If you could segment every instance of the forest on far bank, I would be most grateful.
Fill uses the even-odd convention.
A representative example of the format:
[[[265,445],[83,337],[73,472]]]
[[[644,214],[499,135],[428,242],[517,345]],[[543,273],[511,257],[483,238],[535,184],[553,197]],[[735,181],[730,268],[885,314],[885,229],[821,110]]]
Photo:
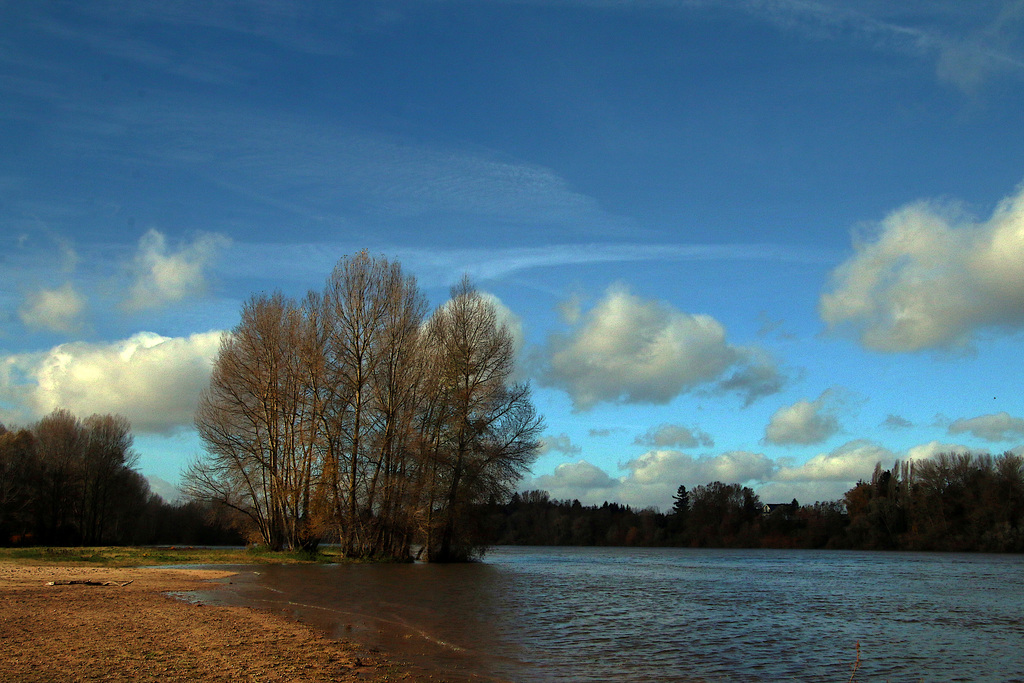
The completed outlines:
[[[169,503],[151,491],[148,481],[135,468],[138,459],[128,421],[119,415],[97,414],[81,419],[64,409],[57,409],[28,427],[9,428],[0,423],[0,546],[23,545],[74,546],[179,544],[186,545],[237,545],[245,542],[235,527],[233,516],[221,509],[200,502]]]
[[[584,506],[578,501],[553,501],[545,490],[517,494],[507,503],[492,502],[480,509],[478,533],[484,543],[494,545],[650,546],[892,550],[1024,553],[1024,468],[1021,456],[1009,452],[998,456],[946,453],[929,460],[898,462],[889,470],[878,464],[869,480],[859,482],[839,500],[802,505],[797,501],[764,504],[749,487],[717,481],[688,490],[680,485],[672,510],[639,509],[607,502],[599,506]]]
[[[859,482],[839,500],[802,505],[797,501],[765,504],[749,487],[718,482],[677,490],[672,510],[638,509],[612,502],[589,506],[570,500],[552,500],[546,491],[528,491],[476,505],[467,517],[475,520],[471,541],[484,547],[494,545],[645,546],[1024,552],[1024,460],[1013,452],[996,456],[948,453],[923,461],[897,462],[890,470],[878,465],[869,480]],[[95,415],[83,420],[58,409],[28,428],[8,429],[0,424],[0,545],[245,545],[245,518],[236,511],[208,502],[168,503],[150,491],[147,480],[133,468],[137,459],[127,422],[118,416]]]

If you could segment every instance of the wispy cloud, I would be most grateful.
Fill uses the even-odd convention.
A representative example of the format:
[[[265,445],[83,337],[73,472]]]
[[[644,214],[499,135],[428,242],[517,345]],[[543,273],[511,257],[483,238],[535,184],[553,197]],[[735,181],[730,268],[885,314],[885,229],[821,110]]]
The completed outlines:
[[[505,0],[506,4],[558,5],[607,11],[631,12],[653,7],[690,11],[716,9],[739,12],[812,40],[837,40],[865,45],[872,50],[904,54],[933,61],[937,78],[970,92],[993,73],[1011,71],[1024,76],[1024,56],[1020,48],[1024,4],[1019,0],[979,0],[971,3],[928,0],[863,0],[853,3],[842,0],[643,0]]]
[[[897,3],[872,1],[853,4],[834,0],[747,0],[734,5],[755,16],[815,40],[845,40],[863,44],[875,50],[901,53],[933,61],[937,78],[967,92],[973,92],[993,74],[1008,72],[1024,77],[1024,54],[1020,49],[1024,15],[1024,2],[1006,2],[950,3],[913,1]]]
[[[882,426],[892,429],[906,429],[914,426],[911,421],[901,416],[890,413],[882,423]]]
[[[553,435],[546,435],[541,438],[541,443],[538,455],[543,455],[551,453],[558,453],[571,456],[578,455],[582,452],[582,447],[573,443],[569,435],[563,433]]]
[[[123,308],[130,312],[159,307],[204,293],[206,286],[206,272],[217,252],[230,244],[230,239],[220,235],[204,234],[197,237],[192,243],[181,245],[176,249],[168,246],[166,236],[152,228],[140,239],[137,253],[132,266],[134,281],[123,303]]]
[[[375,241],[369,248],[395,258],[416,275],[421,284],[431,287],[451,286],[465,273],[480,284],[541,268],[628,263],[680,263],[698,261],[738,261],[803,264],[830,264],[839,260],[840,252],[821,248],[763,244],[634,244],[568,243],[537,247],[446,248],[433,246],[412,248]],[[315,282],[331,269],[339,256],[368,247],[367,243],[343,242],[275,244],[235,242],[230,251],[234,258],[226,259],[220,271],[230,276],[241,276],[252,271],[251,265],[271,263],[281,271],[281,277],[298,281]]]
[[[40,289],[29,294],[19,312],[19,316],[23,324],[31,329],[65,333],[78,332],[83,324],[81,317],[86,307],[85,298],[75,290],[71,283],[66,283],[57,289]]]

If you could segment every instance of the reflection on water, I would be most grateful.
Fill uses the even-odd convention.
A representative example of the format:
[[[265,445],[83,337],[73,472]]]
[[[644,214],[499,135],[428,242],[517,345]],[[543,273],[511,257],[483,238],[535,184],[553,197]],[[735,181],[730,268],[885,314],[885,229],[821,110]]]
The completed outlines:
[[[203,596],[204,600],[269,607],[314,624],[341,638],[358,640],[408,661],[474,680],[549,681],[848,681],[859,641],[862,655],[857,681],[1024,681],[1024,557],[1013,556],[667,549],[498,548],[476,565],[374,565],[272,566],[244,572],[225,590]]]

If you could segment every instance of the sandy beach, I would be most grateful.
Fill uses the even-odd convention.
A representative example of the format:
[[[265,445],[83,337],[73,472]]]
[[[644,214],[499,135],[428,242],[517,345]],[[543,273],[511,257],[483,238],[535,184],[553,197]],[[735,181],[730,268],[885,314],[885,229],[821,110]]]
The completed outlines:
[[[0,681],[289,681],[404,681],[441,679],[413,675],[388,662],[384,656],[349,642],[331,640],[304,624],[292,622],[283,617],[247,608],[192,604],[166,595],[170,592],[211,588],[207,581],[231,576],[231,572],[219,570],[34,566],[0,562]],[[67,581],[113,582],[109,585],[59,584]]]

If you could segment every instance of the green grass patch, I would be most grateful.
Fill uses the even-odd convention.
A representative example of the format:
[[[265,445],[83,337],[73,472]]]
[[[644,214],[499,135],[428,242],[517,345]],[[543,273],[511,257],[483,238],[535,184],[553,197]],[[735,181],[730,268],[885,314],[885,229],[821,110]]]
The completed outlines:
[[[333,563],[349,561],[335,549],[330,548],[313,553],[298,551],[273,551],[260,547],[240,549],[224,548],[197,548],[185,546],[161,546],[157,547],[44,547],[0,548],[0,562],[42,565],[61,564],[76,566],[99,566],[120,567],[185,564],[294,564]]]

